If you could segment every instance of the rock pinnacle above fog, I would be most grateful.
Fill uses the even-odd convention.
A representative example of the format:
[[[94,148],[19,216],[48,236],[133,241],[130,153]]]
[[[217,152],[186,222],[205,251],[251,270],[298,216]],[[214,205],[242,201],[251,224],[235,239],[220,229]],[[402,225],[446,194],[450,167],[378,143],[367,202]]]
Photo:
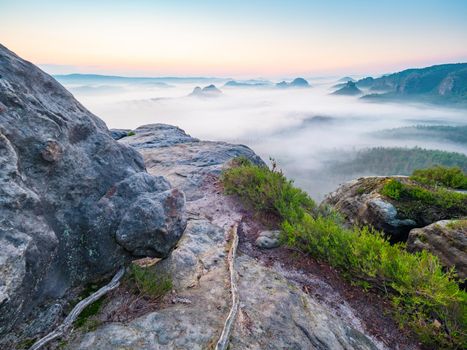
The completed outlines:
[[[289,83],[285,82],[287,81],[282,81],[276,84],[276,87],[281,88],[288,88],[292,87],[299,88],[305,88],[310,86],[308,82],[308,81],[303,78],[298,77]]]
[[[198,87],[200,86],[195,87],[192,92],[189,96],[200,97],[216,97],[223,93],[222,92],[222,91],[212,84],[207,86],[203,88]]]
[[[334,92],[332,93],[335,95],[347,95],[349,96],[362,94],[362,91],[357,87],[355,82],[349,81],[342,87]]]

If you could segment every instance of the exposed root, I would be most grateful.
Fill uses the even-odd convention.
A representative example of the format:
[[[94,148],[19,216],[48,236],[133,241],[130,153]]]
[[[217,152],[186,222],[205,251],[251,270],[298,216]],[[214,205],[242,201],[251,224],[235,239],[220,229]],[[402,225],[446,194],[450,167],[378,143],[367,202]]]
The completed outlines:
[[[118,287],[120,283],[120,279],[124,276],[125,268],[121,268],[107,285],[104,286],[86,298],[81,301],[74,307],[70,313],[65,319],[62,324],[58,326],[55,330],[45,336],[32,345],[29,350],[37,350],[53,340],[64,335],[69,329],[80,314],[86,307],[94,302],[110,291]]]
[[[235,259],[238,243],[237,225],[232,226],[232,231],[233,241],[229,253],[228,258],[230,274],[231,293],[232,299],[232,305],[228,316],[225,321],[223,329],[215,348],[217,350],[226,350],[228,346],[229,342],[230,334],[238,312],[239,301],[239,297],[237,283],[237,274],[235,270]]]

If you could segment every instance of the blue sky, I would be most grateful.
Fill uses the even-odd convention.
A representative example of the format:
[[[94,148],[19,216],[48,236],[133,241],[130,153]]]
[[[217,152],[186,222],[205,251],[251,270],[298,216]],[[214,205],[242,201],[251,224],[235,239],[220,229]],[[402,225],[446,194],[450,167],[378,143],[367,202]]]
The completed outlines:
[[[109,0],[93,1],[10,1],[0,0],[0,42],[24,57],[53,71],[63,73],[71,71],[136,75],[222,75],[269,76],[291,74],[373,73],[390,71],[412,66],[423,66],[437,63],[467,61],[467,1],[455,0],[370,1],[366,0],[350,1],[275,1],[243,1],[189,1]]]

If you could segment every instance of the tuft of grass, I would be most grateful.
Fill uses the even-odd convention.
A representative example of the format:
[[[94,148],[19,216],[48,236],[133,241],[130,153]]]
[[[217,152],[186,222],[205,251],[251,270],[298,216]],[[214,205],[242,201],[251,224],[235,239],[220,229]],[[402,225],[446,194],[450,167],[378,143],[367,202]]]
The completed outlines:
[[[137,134],[133,131],[129,131],[127,134],[127,136],[133,136]]]
[[[141,267],[133,263],[130,267],[129,283],[136,289],[139,294],[145,295],[155,299],[160,297],[164,295],[168,292],[173,289],[172,279],[167,275],[160,275],[155,272],[149,267]]]
[[[415,181],[428,185],[435,186],[442,186],[455,189],[460,189],[467,190],[467,175],[463,172],[461,168],[457,167],[446,167],[437,165],[433,167],[425,169],[421,169],[415,170],[412,174],[410,178]]]
[[[467,293],[459,288],[454,270],[444,271],[437,257],[425,251],[417,253],[407,253],[403,244],[391,245],[381,233],[367,227],[343,228],[338,215],[318,213],[311,198],[305,193],[297,188],[278,171],[274,162],[272,169],[256,166],[243,160],[223,173],[222,180],[226,193],[237,195],[260,213],[269,215],[272,211],[280,219],[283,238],[289,246],[297,248],[336,267],[345,275],[366,288],[377,288],[390,299],[395,309],[394,313],[401,326],[410,326],[418,335],[421,341],[427,346],[442,348],[460,348],[467,343]],[[404,184],[391,182],[387,188],[387,193],[392,196],[401,198],[406,195]]]

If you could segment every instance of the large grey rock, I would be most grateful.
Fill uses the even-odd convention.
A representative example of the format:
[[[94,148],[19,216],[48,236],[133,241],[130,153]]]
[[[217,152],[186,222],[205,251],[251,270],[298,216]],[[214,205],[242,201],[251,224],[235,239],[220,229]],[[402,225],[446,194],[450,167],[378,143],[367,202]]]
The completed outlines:
[[[70,287],[103,277],[133,257],[142,255],[165,256],[176,243],[184,228],[184,196],[180,191],[171,189],[167,181],[147,175],[141,156],[134,150],[113,140],[104,122],[89,112],[67,91],[52,78],[30,63],[23,60],[0,44],[0,276],[0,336],[9,331],[15,323],[21,322],[32,308],[51,299],[63,296]]]
[[[439,257],[442,264],[447,267],[455,267],[458,274],[459,278],[463,279],[467,278],[467,220],[442,220],[422,228],[418,228],[410,231],[407,243],[407,249],[411,251],[417,251],[426,250]]]
[[[72,349],[98,349],[107,350],[124,348],[129,349],[206,349],[214,343],[223,325],[225,315],[229,309],[229,289],[227,281],[228,272],[225,260],[225,232],[221,227],[214,225],[205,219],[189,220],[187,228],[177,247],[168,258],[163,260],[153,267],[160,274],[170,274],[173,281],[176,296],[172,298],[175,302],[162,309],[140,317],[126,324],[112,323],[99,328],[94,332],[88,333],[71,342],[67,348]],[[176,302],[181,300],[186,302]]]

